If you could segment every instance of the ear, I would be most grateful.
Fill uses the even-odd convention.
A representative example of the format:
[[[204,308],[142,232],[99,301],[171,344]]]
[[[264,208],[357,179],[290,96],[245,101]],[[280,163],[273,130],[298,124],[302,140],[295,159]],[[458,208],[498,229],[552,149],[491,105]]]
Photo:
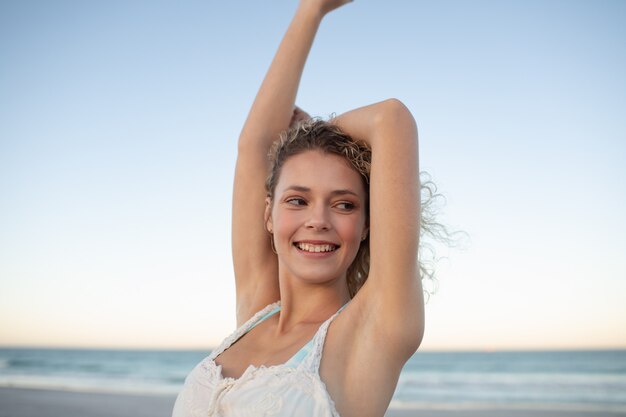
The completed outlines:
[[[266,229],[269,233],[273,233],[273,225],[271,217],[272,202],[270,198],[271,197],[266,197],[265,202],[264,224]]]

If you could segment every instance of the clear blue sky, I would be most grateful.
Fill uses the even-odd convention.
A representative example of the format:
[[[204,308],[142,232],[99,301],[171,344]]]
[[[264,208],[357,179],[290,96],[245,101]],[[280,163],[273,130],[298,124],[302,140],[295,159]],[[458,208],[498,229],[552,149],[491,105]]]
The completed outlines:
[[[205,348],[219,341],[235,327],[234,290],[230,252],[230,197],[238,134],[257,89],[296,5],[296,0],[268,2],[162,1],[75,2],[7,1],[0,3],[0,345],[156,347]],[[439,264],[439,290],[428,302],[424,349],[462,349],[626,347],[626,3],[619,1],[395,1],[357,1],[326,17],[304,73],[298,103],[312,114],[325,116],[390,97],[401,98],[413,112],[419,125],[421,168],[429,172],[448,199],[440,220],[472,236],[467,251],[441,251],[450,258]]]

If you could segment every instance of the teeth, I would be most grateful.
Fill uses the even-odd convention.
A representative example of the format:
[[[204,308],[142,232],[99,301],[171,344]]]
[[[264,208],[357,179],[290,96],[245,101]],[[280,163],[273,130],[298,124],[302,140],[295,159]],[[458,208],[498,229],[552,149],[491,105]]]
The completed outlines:
[[[317,245],[310,244],[306,243],[299,243],[298,242],[297,247],[302,250],[313,253],[328,252],[336,250],[336,246],[331,244]]]

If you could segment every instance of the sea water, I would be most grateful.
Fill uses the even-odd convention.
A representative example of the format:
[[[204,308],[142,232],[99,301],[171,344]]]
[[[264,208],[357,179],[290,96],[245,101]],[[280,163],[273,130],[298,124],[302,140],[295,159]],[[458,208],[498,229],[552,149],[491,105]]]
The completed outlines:
[[[514,407],[620,411],[626,412],[626,350],[597,350],[593,351],[448,352],[443,353],[429,352],[416,353],[408,362],[402,372],[393,403],[396,407],[427,406],[444,405],[448,407],[458,408],[489,405],[505,408]]]
[[[407,363],[402,372],[391,404],[392,408],[431,408],[517,407],[620,411],[626,412],[626,350],[596,350],[587,351],[417,352]],[[196,364],[208,355],[208,351],[115,350],[2,348],[0,352],[0,387],[38,388],[83,391],[177,395],[182,387],[185,377]]]

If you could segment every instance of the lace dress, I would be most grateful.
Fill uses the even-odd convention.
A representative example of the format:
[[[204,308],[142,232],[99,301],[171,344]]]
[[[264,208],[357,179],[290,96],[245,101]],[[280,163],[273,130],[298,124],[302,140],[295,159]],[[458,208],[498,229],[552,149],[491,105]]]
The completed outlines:
[[[319,369],[324,342],[329,325],[339,313],[341,309],[322,324],[310,342],[289,361],[280,365],[255,367],[251,364],[239,378],[222,377],[221,365],[217,365],[214,359],[262,320],[280,308],[280,301],[266,306],[227,338],[206,358],[197,365],[186,378],[184,386],[177,398],[172,417],[260,417],[264,416],[339,417],[332,399],[319,375]]]

